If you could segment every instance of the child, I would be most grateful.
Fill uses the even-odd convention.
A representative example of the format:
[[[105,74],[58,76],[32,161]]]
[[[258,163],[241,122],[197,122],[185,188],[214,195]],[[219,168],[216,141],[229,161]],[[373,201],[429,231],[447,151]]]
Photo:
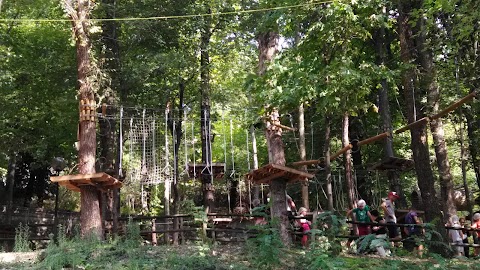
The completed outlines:
[[[301,240],[302,246],[307,247],[308,236],[307,234],[310,230],[310,228],[311,222],[305,218],[304,218],[302,218],[298,220],[299,224],[300,225],[302,229],[303,235]],[[299,216],[301,217],[305,217],[305,216],[307,213],[307,209],[304,207],[300,207],[299,211]]]
[[[372,210],[370,213],[374,219],[374,223],[379,223],[372,226],[372,232],[376,235],[376,239],[371,242],[370,247],[372,249],[376,250],[380,256],[384,257],[387,256],[385,249],[389,245],[387,241],[387,230],[385,226],[386,223],[384,218],[380,216],[379,212],[376,210]]]
[[[459,220],[458,216],[454,215],[449,219],[449,226],[453,227],[453,229],[449,229],[449,236],[452,244],[454,248],[452,249],[454,250],[456,254],[454,255],[459,256],[463,256],[463,246],[462,248],[463,242],[463,233],[461,229],[460,231],[461,225],[459,224]]]
[[[462,229],[463,237],[462,242],[467,245],[469,244],[470,231],[467,230],[466,218],[463,217],[459,219],[460,226],[465,229],[463,231]],[[464,256],[468,258],[470,257],[469,252],[470,254],[469,246],[464,246]]]
[[[405,217],[405,224],[409,224],[413,225],[404,227],[404,233],[408,238],[404,240],[404,248],[409,251],[413,251],[415,249],[419,257],[423,257],[423,245],[417,241],[416,237],[423,235],[423,229],[418,225],[422,224],[421,220],[417,217],[419,216],[413,207],[411,207],[410,210]]]

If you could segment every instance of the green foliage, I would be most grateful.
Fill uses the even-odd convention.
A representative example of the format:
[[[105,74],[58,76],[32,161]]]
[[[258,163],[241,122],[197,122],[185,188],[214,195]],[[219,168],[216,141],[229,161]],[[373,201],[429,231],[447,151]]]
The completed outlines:
[[[318,215],[314,223],[313,227],[319,228],[311,231],[312,238],[314,238],[316,243],[315,242],[316,248],[321,250],[324,252],[328,252],[332,254],[339,254],[342,249],[340,239],[337,238],[338,235],[343,235],[345,231],[345,224],[337,215],[330,211],[326,211]],[[317,237],[321,238],[320,242]]]
[[[30,235],[30,229],[28,225],[20,223],[16,229],[15,230],[15,236],[14,251],[17,252],[24,252],[31,251],[30,243],[29,239]]]
[[[135,248],[139,246],[142,242],[142,238],[140,234],[140,227],[138,223],[133,221],[130,217],[126,227],[126,232],[123,240],[126,247],[129,248]]]
[[[258,227],[259,233],[255,238],[248,239],[247,243],[248,255],[253,266],[257,269],[276,269],[280,265],[281,261],[280,261],[282,250],[284,246],[281,240],[279,232],[274,226],[272,227],[267,226],[265,227]]]
[[[439,226],[439,220],[435,220],[430,223],[426,223],[424,229],[425,233],[424,234],[424,238],[414,238],[414,240],[419,242],[424,241],[425,246],[429,252],[435,253],[441,255],[445,257],[450,257],[453,253],[452,249],[448,243],[445,237],[439,231],[439,229],[444,231],[444,226],[442,225]]]

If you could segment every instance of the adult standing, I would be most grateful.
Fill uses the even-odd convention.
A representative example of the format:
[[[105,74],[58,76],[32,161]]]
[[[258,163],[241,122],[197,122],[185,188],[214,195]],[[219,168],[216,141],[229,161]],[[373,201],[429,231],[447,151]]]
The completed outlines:
[[[452,215],[454,216],[450,217],[448,224],[447,222],[448,227],[452,227],[452,229],[449,229],[448,232],[451,243],[456,256],[463,256],[464,254],[464,250],[462,246],[463,244],[463,231],[461,230],[462,226],[460,225],[459,218],[457,215]]]
[[[404,248],[409,251],[413,251],[414,248],[420,258],[423,254],[423,245],[419,242],[418,238],[424,234],[424,230],[418,225],[422,224],[421,220],[417,217],[419,216],[413,207],[411,207],[410,210],[405,217],[405,224],[409,224],[413,226],[408,226],[404,227],[404,233],[408,238],[404,240]]]
[[[479,238],[480,240],[480,212],[479,214],[478,212],[473,215],[472,220],[471,229],[474,229],[472,233],[474,241],[474,244],[478,244],[480,243]],[[480,248],[476,247],[475,246],[474,252],[474,256],[478,256],[480,253]]]
[[[383,200],[381,206],[384,212],[386,222],[387,222],[388,235],[391,240],[400,240],[401,238],[398,228],[396,224],[397,220],[395,212],[395,207],[394,202],[400,197],[396,192],[392,191],[391,190],[388,194],[387,198]]]

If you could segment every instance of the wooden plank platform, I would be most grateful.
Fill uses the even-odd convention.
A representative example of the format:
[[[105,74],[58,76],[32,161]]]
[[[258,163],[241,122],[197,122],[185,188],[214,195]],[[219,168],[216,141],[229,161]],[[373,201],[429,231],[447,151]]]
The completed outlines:
[[[224,163],[213,163],[208,165],[203,163],[196,163],[198,164],[189,163],[188,165],[188,169],[189,177],[194,178],[201,178],[202,174],[205,174],[210,175],[210,171],[213,175],[213,179],[223,179],[226,169],[226,164]]]
[[[70,190],[80,192],[80,186],[90,185],[94,186],[100,190],[105,191],[109,189],[118,188],[122,187],[122,182],[106,173],[102,172],[103,173],[85,174],[68,175],[58,176],[54,176],[50,177],[51,181],[65,187]]]
[[[404,171],[412,169],[414,165],[414,161],[413,160],[394,157],[388,157],[377,163],[372,164],[374,165],[369,166],[369,170],[389,170]]]
[[[268,164],[247,174],[246,178],[256,184],[267,184],[274,180],[283,179],[287,181],[287,183],[291,183],[299,181],[306,181],[309,179],[314,177],[314,175],[306,172],[287,167],[281,165],[273,164]]]

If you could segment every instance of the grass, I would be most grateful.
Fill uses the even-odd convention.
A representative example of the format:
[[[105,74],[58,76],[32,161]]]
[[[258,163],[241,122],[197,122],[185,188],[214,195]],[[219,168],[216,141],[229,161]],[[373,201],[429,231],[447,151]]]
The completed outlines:
[[[127,270],[134,269],[196,270],[259,269],[265,270],[272,269],[278,270],[297,269],[313,270],[320,269],[414,269],[480,269],[480,265],[476,259],[446,259],[432,253],[420,260],[411,254],[395,250],[394,256],[385,258],[369,255],[350,255],[340,250],[341,246],[339,240],[319,233],[318,241],[307,249],[299,247],[284,248],[281,243],[277,232],[273,229],[266,229],[260,233],[258,237],[249,241],[245,244],[226,245],[195,242],[180,246],[150,246],[142,245],[142,241],[139,237],[139,228],[137,224],[129,222],[125,238],[100,241],[93,238],[78,238],[68,239],[60,233],[57,244],[52,242],[35,263],[24,263],[0,264],[0,269],[26,269],[31,270],[82,269],[86,270],[103,269]]]
[[[160,246],[156,247],[148,246],[126,247],[123,241],[101,242],[83,240],[71,241],[67,245],[47,249],[39,261],[31,264],[6,264],[0,265],[0,269],[27,269],[31,270],[44,269],[86,269],[90,270],[97,269],[153,269],[192,270],[265,269],[385,269],[480,269],[479,265],[477,260],[456,259],[444,259],[440,257],[431,257],[423,259],[418,259],[411,255],[407,255],[403,257],[381,258],[373,256],[357,256],[342,254],[338,256],[333,256],[327,253],[316,253],[312,257],[314,250],[305,250],[300,248],[280,249],[279,261],[273,259],[271,266],[266,258],[257,258],[253,257],[246,245],[206,245],[199,243],[192,243],[182,246]],[[257,261],[262,261],[261,265]]]

